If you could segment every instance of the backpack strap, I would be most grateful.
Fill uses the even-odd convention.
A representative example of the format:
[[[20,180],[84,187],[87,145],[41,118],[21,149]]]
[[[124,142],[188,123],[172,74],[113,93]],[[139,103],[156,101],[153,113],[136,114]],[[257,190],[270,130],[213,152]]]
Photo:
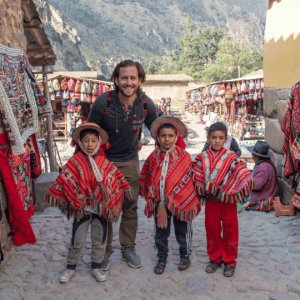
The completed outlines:
[[[107,104],[106,109],[103,115],[103,118],[108,112],[109,108],[110,104],[111,104],[113,91],[109,91],[108,94],[107,100]]]
[[[142,98],[143,105],[144,109],[145,119],[147,116],[147,101],[145,93],[143,93]]]

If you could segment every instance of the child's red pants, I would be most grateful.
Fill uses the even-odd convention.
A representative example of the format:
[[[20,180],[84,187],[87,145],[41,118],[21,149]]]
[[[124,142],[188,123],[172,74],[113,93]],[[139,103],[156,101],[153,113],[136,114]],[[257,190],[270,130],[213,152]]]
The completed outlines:
[[[205,208],[205,224],[207,240],[207,252],[211,262],[221,265],[223,262],[225,266],[236,266],[236,261],[238,254],[238,228],[237,207],[236,203],[223,203],[225,202],[207,200]]]

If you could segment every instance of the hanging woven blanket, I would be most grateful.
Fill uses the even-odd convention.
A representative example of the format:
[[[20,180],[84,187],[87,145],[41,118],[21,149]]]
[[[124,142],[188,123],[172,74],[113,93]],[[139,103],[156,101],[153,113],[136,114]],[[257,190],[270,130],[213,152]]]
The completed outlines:
[[[24,211],[19,195],[18,190],[15,184],[13,176],[10,170],[10,166],[7,157],[4,156],[2,152],[0,152],[0,170],[5,189],[6,194],[8,202],[8,219],[11,229],[12,238],[15,246],[21,246],[27,243],[31,243],[31,244],[36,242],[35,236],[32,229],[28,219]]]
[[[178,218],[182,221],[189,222],[199,214],[201,210],[201,206],[194,189],[192,169],[192,161],[189,153],[177,146],[169,152],[169,156],[167,168],[164,173],[165,154],[167,153],[158,146],[149,156],[145,162],[140,174],[140,185],[139,194],[146,199],[145,214],[149,219],[152,216],[155,208],[163,200],[167,209]],[[161,184],[162,182],[161,177],[164,177],[163,186]],[[165,192],[161,195],[161,188]]]
[[[205,199],[208,197],[212,197],[213,199],[228,203],[239,202],[244,203],[247,197],[250,193],[255,184],[252,175],[245,165],[235,153],[223,148],[215,155],[210,148],[208,150],[201,153],[197,156],[194,162],[195,181],[196,191],[199,197]]]
[[[30,148],[26,142],[24,145],[25,153],[20,155],[13,155],[10,145],[5,133],[1,133],[0,136],[0,152],[7,157],[10,167],[11,172],[13,176],[21,202],[28,218],[30,218],[34,213],[34,208],[32,190],[32,184],[31,179],[36,179],[35,176],[40,176],[40,172],[38,168],[31,170],[32,161],[31,160]]]
[[[45,98],[43,93],[41,91],[34,75],[30,64],[26,57],[23,56],[25,69],[29,78],[31,87],[33,91],[37,106],[38,112],[38,114],[44,116],[52,113],[52,109],[50,105],[47,102]]]
[[[96,213],[104,218],[112,221],[116,221],[122,211],[122,207],[124,200],[132,198],[133,193],[132,189],[120,171],[102,155],[95,155],[94,159],[98,167],[103,180],[98,183],[87,156],[80,151],[71,158],[64,167],[54,183],[50,188],[46,196],[46,202],[53,206],[57,207],[69,218],[73,216],[78,220],[86,215],[86,210],[87,206],[91,206]]]
[[[25,149],[23,145],[31,134],[38,132],[38,114],[36,101],[31,87],[29,78],[25,70],[22,50],[11,49],[0,44],[0,106],[1,116],[4,124],[5,130],[8,135],[13,154],[17,155],[25,152]]]
[[[294,151],[292,151],[293,146],[296,138],[299,134],[300,130],[300,96],[299,98],[300,90],[299,92],[300,86],[300,82],[294,86],[290,95],[290,102],[285,114],[283,122],[281,126],[281,129],[285,136],[284,144],[283,146],[283,150],[285,154],[285,175],[286,177],[300,171],[300,164],[295,158]]]

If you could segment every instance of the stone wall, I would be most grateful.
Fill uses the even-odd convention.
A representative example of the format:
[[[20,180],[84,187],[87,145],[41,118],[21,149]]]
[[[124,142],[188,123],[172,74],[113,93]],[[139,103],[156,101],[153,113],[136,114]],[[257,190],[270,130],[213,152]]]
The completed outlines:
[[[290,186],[288,185],[284,176],[284,168],[281,166],[283,158],[284,153],[282,149],[284,141],[284,135],[280,128],[285,114],[287,103],[288,97],[289,99],[290,90],[286,89],[278,90],[271,88],[264,88],[264,114],[266,118],[265,141],[269,144],[274,156],[272,160],[275,165],[279,179],[279,181],[281,192],[281,199],[284,204],[289,204],[291,196],[293,192]]]
[[[20,49],[26,51],[27,47],[27,42],[26,38],[24,34],[23,23],[23,12],[21,9],[21,4],[22,0],[0,0],[0,43],[8,47]]]
[[[145,93],[154,101],[154,103],[160,102],[162,97],[171,97],[172,102],[172,105],[174,105],[182,107],[184,106],[184,102],[186,98],[186,92],[189,88],[189,83],[187,82],[147,82],[147,81],[143,84],[142,88]]]

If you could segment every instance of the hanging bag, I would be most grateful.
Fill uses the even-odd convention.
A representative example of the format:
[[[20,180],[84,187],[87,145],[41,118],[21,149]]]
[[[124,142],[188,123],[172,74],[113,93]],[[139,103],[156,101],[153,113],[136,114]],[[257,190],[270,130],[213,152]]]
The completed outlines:
[[[237,88],[235,83],[233,83],[232,87],[232,91],[233,95],[237,94]]]
[[[70,78],[68,82],[68,90],[72,92],[74,91],[76,83],[75,82],[73,78]]]
[[[48,88],[50,93],[53,93],[54,91],[52,81],[50,81],[52,80],[48,81]]]
[[[68,88],[68,81],[66,77],[64,77],[64,78],[61,82],[61,90],[67,90]]]
[[[92,93],[94,96],[98,96],[98,93],[99,87],[97,83],[94,83]]]
[[[86,94],[87,92],[88,87],[88,83],[85,81],[84,80],[81,86],[81,93],[82,93]]]
[[[57,79],[54,79],[53,82],[53,87],[54,91],[59,91],[60,89],[60,85]]]
[[[87,94],[92,94],[93,88],[93,84],[91,81],[88,85],[87,92]]]
[[[98,89],[98,95],[101,95],[103,92],[103,85],[100,81]]]
[[[81,88],[82,82],[79,80],[76,81],[75,89],[75,93],[81,93]]]

